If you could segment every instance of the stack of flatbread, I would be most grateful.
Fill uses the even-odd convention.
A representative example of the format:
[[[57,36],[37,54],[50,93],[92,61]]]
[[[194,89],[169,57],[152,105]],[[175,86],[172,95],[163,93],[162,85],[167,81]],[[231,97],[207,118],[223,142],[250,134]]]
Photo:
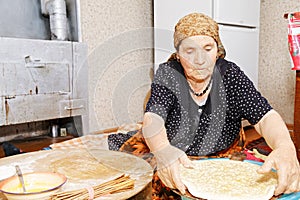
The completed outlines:
[[[255,171],[261,166],[252,163],[223,159],[205,159],[207,160],[193,161],[195,165],[195,169],[189,169],[182,166],[180,168],[180,175],[183,182],[187,187],[190,193],[195,197],[203,199],[214,200],[268,200],[273,196],[275,188],[277,184],[277,173],[273,171],[266,174],[259,174]]]

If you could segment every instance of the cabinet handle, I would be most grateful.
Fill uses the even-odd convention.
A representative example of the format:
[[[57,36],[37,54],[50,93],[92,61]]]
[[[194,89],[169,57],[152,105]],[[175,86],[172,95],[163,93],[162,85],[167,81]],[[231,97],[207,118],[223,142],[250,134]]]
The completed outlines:
[[[34,59],[34,61],[31,56],[27,55],[29,56],[25,56],[25,61],[27,69],[28,68],[44,68],[46,67],[46,63],[41,63],[40,61],[42,60],[38,59]]]
[[[84,108],[84,107],[85,106],[81,105],[77,107],[69,107],[65,106],[64,109],[67,110],[76,110]]]

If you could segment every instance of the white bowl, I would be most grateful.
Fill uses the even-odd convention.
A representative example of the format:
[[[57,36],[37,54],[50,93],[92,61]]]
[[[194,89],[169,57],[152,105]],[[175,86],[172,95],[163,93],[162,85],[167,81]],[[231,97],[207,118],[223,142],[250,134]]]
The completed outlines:
[[[16,170],[14,166],[1,166],[0,169],[0,181],[10,177],[16,174]]]
[[[24,183],[25,183],[26,192],[24,193],[18,177],[19,176],[14,176],[1,181],[0,184],[0,191],[4,193],[4,194],[8,200],[25,200],[23,199],[38,200],[48,199],[51,195],[57,192],[66,181],[68,179],[63,175],[58,173],[48,172],[34,172],[32,173],[27,173],[23,174]]]

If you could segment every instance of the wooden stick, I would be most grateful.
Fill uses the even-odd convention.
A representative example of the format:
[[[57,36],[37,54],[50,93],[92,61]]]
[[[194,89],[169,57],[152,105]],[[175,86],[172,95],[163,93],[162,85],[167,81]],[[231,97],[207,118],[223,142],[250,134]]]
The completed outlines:
[[[118,178],[103,183],[92,187],[94,191],[94,198],[96,198],[104,195],[116,193],[125,191],[134,187],[134,180],[133,180],[127,175],[122,174],[121,176],[117,177]],[[89,199],[89,195],[88,191],[85,187],[84,189],[73,190],[73,191],[60,192],[53,195],[51,197],[52,200],[82,200]]]

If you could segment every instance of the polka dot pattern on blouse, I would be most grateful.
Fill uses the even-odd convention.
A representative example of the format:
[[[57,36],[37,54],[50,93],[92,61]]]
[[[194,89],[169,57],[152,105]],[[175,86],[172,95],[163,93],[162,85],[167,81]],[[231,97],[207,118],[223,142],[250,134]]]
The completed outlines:
[[[151,96],[147,104],[146,112],[152,112],[159,115],[164,119],[168,137],[171,144],[183,150],[189,155],[208,155],[216,153],[227,148],[232,144],[239,134],[242,119],[246,119],[252,124],[256,124],[266,113],[272,109],[268,102],[256,89],[251,81],[237,65],[224,59],[218,59],[214,71],[212,88],[204,106],[201,106],[201,112],[199,112],[199,107],[192,98],[190,93],[188,84],[184,74],[182,66],[176,61],[171,61],[161,64],[156,73],[151,88]]]

